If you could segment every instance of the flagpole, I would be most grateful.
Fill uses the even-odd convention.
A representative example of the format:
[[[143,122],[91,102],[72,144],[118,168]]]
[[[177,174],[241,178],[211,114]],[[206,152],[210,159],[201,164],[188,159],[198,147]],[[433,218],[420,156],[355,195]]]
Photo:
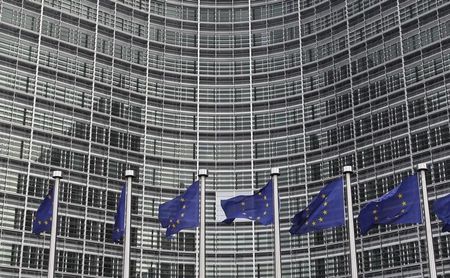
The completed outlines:
[[[206,178],[208,175],[208,173],[207,169],[199,169],[198,175],[200,179],[200,228],[199,261],[199,278],[205,278],[206,269],[205,260],[205,224],[205,182]]]
[[[273,198],[274,220],[274,230],[275,240],[274,244],[275,250],[275,278],[281,278],[281,259],[280,240],[280,236],[279,213],[279,207],[278,188],[278,184],[279,168],[271,168],[271,172],[273,191]]]
[[[62,178],[62,171],[53,171],[53,175],[52,175],[55,180],[54,189],[53,187],[53,191],[52,216],[51,234],[50,245],[50,249],[48,269],[48,278],[54,278],[55,261],[56,247],[57,222],[59,195],[59,191],[58,193],[61,178]]]
[[[426,234],[427,242],[427,246],[429,265],[430,277],[435,278],[437,277],[435,261],[434,252],[433,240],[432,235],[430,215],[429,209],[428,198],[426,179],[425,172],[427,171],[427,167],[425,163],[419,163],[417,169],[420,174],[422,189],[423,204],[425,217]]]
[[[122,278],[128,278],[129,276],[130,255],[131,227],[131,209],[132,179],[134,176],[134,170],[125,170],[125,176],[127,179],[126,193],[125,210],[126,219],[125,220],[125,235],[124,239],[123,260],[123,273]]]
[[[350,246],[351,271],[352,278],[357,278],[358,273],[357,268],[357,257],[356,252],[355,235],[353,217],[353,208],[351,192],[351,185],[350,176],[353,171],[351,166],[343,166],[343,173],[345,174],[346,184],[347,209],[348,223],[348,230]]]

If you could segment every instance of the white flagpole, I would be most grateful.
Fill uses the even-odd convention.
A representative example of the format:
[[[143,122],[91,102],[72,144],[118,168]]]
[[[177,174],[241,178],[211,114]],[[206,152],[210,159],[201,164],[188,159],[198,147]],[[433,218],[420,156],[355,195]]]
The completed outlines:
[[[48,269],[48,278],[54,278],[55,262],[56,246],[57,222],[59,195],[59,189],[60,181],[62,177],[62,171],[53,171],[53,177],[55,180],[52,199],[53,199],[52,208],[52,219],[51,232],[50,249]]]
[[[205,218],[205,181],[208,174],[207,169],[199,169],[198,175],[200,179],[200,228],[199,261],[199,278],[205,278],[206,269],[205,254],[206,251],[205,246]]]
[[[431,224],[429,208],[428,199],[427,186],[426,182],[425,171],[427,171],[427,167],[425,163],[419,163],[417,169],[418,173],[419,172],[421,180],[422,191],[423,203],[425,218],[427,245],[428,256],[430,276],[431,278],[435,278],[437,277],[435,261],[433,241],[431,228]]]
[[[352,278],[358,278],[357,263],[356,246],[355,241],[355,237],[353,217],[353,208],[351,192],[351,187],[350,176],[352,172],[352,166],[344,166],[343,171],[344,175],[345,173],[346,185],[347,209],[348,223],[348,230],[350,246],[351,271]]]
[[[126,219],[125,220],[125,235],[124,239],[123,260],[123,273],[122,278],[129,278],[130,255],[131,227],[131,211],[132,179],[134,176],[134,170],[125,170],[125,176],[127,179],[126,191],[125,214]]]
[[[278,184],[279,168],[271,168],[271,172],[273,191],[273,198],[274,220],[274,232],[275,240],[274,244],[275,250],[275,278],[281,278],[281,259],[280,238],[280,234],[279,213],[279,209],[278,188]]]

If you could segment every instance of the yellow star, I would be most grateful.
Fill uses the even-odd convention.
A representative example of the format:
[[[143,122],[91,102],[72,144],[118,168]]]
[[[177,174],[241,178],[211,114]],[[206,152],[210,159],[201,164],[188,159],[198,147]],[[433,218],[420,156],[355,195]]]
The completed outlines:
[[[376,214],[377,212],[377,210],[373,210],[373,214]]]
[[[400,199],[404,196],[400,193],[398,195],[399,200]]]
[[[183,198],[181,198],[180,201],[183,202],[186,200]]]
[[[264,211],[263,215],[266,215],[267,213],[267,211]]]
[[[327,206],[328,204],[328,202],[324,202],[323,205],[323,206]]]
[[[327,210],[323,210],[323,214],[326,215],[328,214]]]
[[[310,223],[307,221],[306,220],[305,225],[308,225]]]
[[[245,202],[241,202],[241,205],[244,206],[245,206]]]
[[[323,219],[324,218],[320,217],[318,218],[319,222],[323,222]]]
[[[321,197],[325,199],[326,198],[326,194],[322,194]]]
[[[402,203],[402,206],[406,206],[407,204],[406,200],[405,202],[404,200]]]
[[[315,226],[316,224],[315,220],[314,222],[313,220],[312,225]]]
[[[183,205],[182,209],[186,209],[186,205]]]
[[[403,209],[402,208],[401,213],[405,213],[406,211],[407,210]]]
[[[44,221],[44,224],[47,225],[48,223],[48,221]]]
[[[261,196],[263,194],[260,192],[258,192],[258,195]]]
[[[42,221],[38,221],[38,224],[41,225],[42,223]]]
[[[171,223],[174,221],[171,219],[168,221]]]
[[[178,218],[176,222],[178,225],[180,222],[180,220]]]
[[[266,207],[269,207],[269,205],[270,204],[266,203]]]
[[[174,224],[172,224],[172,227],[175,228],[177,226]]]
[[[263,196],[263,199],[266,200],[267,200],[267,196]]]

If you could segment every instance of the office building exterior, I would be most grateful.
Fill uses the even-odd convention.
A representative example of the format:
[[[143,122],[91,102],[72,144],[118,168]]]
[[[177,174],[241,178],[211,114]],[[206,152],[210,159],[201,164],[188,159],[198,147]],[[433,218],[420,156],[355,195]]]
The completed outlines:
[[[172,240],[165,239],[157,219],[158,205],[181,193],[195,178],[199,168],[209,169],[207,181],[206,277],[273,277],[273,228],[243,221],[228,226],[216,220],[217,198],[233,192],[250,192],[262,187],[270,177],[270,167],[279,167],[282,277],[350,277],[347,229],[339,228],[293,237],[289,235],[290,218],[303,208],[327,181],[340,176],[344,165],[353,165],[352,187],[355,218],[367,201],[386,193],[419,163],[428,163],[427,181],[430,201],[450,192],[450,134],[449,130],[450,50],[450,2],[441,0],[197,0],[96,0],[0,0],[0,277],[46,277],[49,240],[48,234],[37,237],[31,233],[33,215],[52,183],[51,172],[56,169],[63,171],[60,199],[56,268],[58,277],[121,277],[122,245],[111,243],[111,233],[116,205],[125,169],[133,169],[137,174],[133,186],[131,265],[132,277],[196,277],[196,231],[186,230]],[[424,224],[378,227],[365,236],[356,234],[359,277],[426,277],[429,272]],[[437,271],[441,276],[450,275],[450,238],[433,215],[432,219]]]

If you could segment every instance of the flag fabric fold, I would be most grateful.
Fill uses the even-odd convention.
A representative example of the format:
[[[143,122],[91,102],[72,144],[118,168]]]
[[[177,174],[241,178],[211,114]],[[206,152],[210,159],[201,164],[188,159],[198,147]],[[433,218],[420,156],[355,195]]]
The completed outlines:
[[[315,196],[309,204],[308,207],[296,214],[292,220],[292,226],[289,232],[293,235],[305,234],[311,232],[323,230],[329,228],[343,226],[345,222],[344,210],[343,181],[341,177],[330,182],[320,190],[319,194]]]
[[[126,211],[125,204],[126,206],[126,185],[123,185],[122,188],[118,203],[117,204],[117,210],[115,216],[115,220],[113,229],[112,234],[112,241],[116,243],[120,241],[124,235],[126,223],[125,217]]]
[[[433,205],[433,210],[434,212],[437,216],[443,223],[443,227],[442,231],[445,232],[450,232],[450,194],[447,195],[436,200]]]
[[[265,186],[256,193],[252,195],[241,195],[225,200],[221,200],[221,205],[227,217],[223,222],[229,224],[233,222],[235,218],[243,218],[256,221],[264,225],[268,225],[274,223],[273,198],[273,187],[271,179]]]
[[[400,184],[393,189],[377,199],[369,202],[359,213],[358,219],[360,230],[362,235],[366,235],[370,229],[381,224],[417,224],[422,222],[420,199],[419,189],[417,177],[416,175],[411,175],[402,180]]]
[[[49,191],[49,193],[47,194],[37,210],[35,218],[33,222],[33,227],[32,232],[37,235],[40,235],[41,232],[46,232],[51,233],[52,220],[53,208],[53,191],[54,193],[53,186]]]
[[[166,233],[166,237],[169,238],[173,235],[184,229],[191,228],[195,228],[199,226],[199,206],[200,202],[199,197],[199,181],[196,181],[190,185],[184,193],[169,201],[160,205],[158,217],[162,227],[167,228]]]

